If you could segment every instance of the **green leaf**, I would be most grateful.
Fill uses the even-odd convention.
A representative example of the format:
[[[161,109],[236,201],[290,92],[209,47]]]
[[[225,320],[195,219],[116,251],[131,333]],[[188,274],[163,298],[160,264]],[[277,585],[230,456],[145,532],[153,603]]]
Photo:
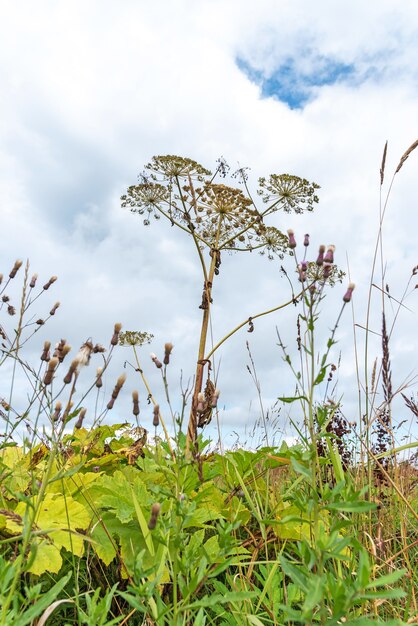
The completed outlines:
[[[378,504],[364,501],[347,501],[345,502],[341,502],[331,503],[324,505],[324,508],[328,510],[333,510],[351,513],[359,513],[368,512],[376,509]]]
[[[404,568],[378,578],[369,583],[366,587],[366,589],[384,586],[393,584],[397,582],[401,578],[402,578],[407,571],[408,570]]]

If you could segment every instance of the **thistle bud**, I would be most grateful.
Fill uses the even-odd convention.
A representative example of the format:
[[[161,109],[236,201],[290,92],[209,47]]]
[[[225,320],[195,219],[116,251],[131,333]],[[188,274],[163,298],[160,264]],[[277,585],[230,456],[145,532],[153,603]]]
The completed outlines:
[[[102,379],[101,377],[103,372],[103,368],[99,367],[97,368],[96,381],[95,385],[97,388],[101,388],[103,384]]]
[[[35,273],[32,277],[29,285],[31,289],[35,288],[36,283],[38,276],[39,275]]]
[[[74,359],[71,364],[67,373],[63,380],[64,384],[70,384],[72,380],[73,376],[77,371],[77,366],[78,368],[79,363],[77,359]]]
[[[73,402],[69,401],[71,402],[68,402],[63,414],[62,415],[61,421],[64,423],[66,422],[71,410],[73,406]]]
[[[156,526],[159,515],[160,514],[161,506],[159,503],[154,503],[151,508],[151,514],[150,519],[148,523],[148,529],[150,530],[154,530]]]
[[[45,341],[44,344],[43,351],[40,358],[41,358],[41,361],[49,361],[50,359],[50,352],[49,352],[51,345],[50,341]]]
[[[133,407],[133,414],[136,418],[138,416],[140,411],[139,408],[139,398],[138,391],[134,390],[132,393]]]
[[[332,265],[328,263],[326,264],[324,264],[323,273],[323,277],[325,280],[328,279],[331,273],[331,271]]]
[[[53,306],[51,310],[50,309],[50,314],[51,316],[55,315],[56,312],[60,305],[60,302],[56,302]]]
[[[330,245],[328,248],[328,249],[324,258],[324,263],[328,263],[333,264],[334,262],[334,255],[335,247],[334,245]]]
[[[346,303],[350,302],[352,297],[352,293],[355,287],[355,284],[353,283],[349,283],[347,290],[344,296],[343,297],[343,301]]]
[[[12,279],[15,277],[18,271],[22,265],[22,261],[20,260],[16,260],[14,265],[9,275],[9,278]]]
[[[169,364],[170,356],[171,353],[173,348],[173,344],[171,343],[165,343],[164,349],[165,351],[164,357],[163,361],[165,365],[168,365]]]
[[[49,385],[52,383],[53,377],[56,367],[57,367],[59,362],[57,358],[54,357],[50,359],[48,363],[48,367],[44,377],[44,385]]]
[[[309,234],[305,234],[304,236],[304,240],[303,245],[306,247],[310,246],[309,245],[309,236],[310,238]]]
[[[54,412],[52,416],[52,420],[53,422],[57,422],[59,420],[62,408],[62,405],[60,401],[57,401],[55,407]]]
[[[75,429],[81,429],[83,421],[85,417],[86,413],[86,409],[84,408],[82,408],[79,414],[78,419],[74,426]]]
[[[319,253],[316,262],[317,266],[322,266],[324,262],[325,245],[321,244],[319,248]]]
[[[292,249],[296,248],[296,241],[294,236],[294,232],[291,228],[287,230],[289,242],[288,243],[288,247]]]
[[[107,406],[109,410],[113,408],[114,402],[117,398],[122,387],[126,379],[126,375],[122,373],[118,378],[115,386],[110,400]]]
[[[162,364],[154,353],[151,353],[150,355],[151,359],[154,363],[157,368],[160,369],[162,368]]]
[[[3,279],[3,275],[4,274],[0,273],[0,285],[2,283]]]
[[[120,323],[115,323],[114,328],[114,332],[110,343],[112,346],[116,346],[118,344],[119,336],[120,330],[121,332],[122,324]]]
[[[159,406],[158,404],[154,406],[153,413],[153,425],[154,427],[158,427],[159,425]]]
[[[43,290],[48,290],[51,285],[57,280],[57,276],[52,276],[48,281],[43,287]]]

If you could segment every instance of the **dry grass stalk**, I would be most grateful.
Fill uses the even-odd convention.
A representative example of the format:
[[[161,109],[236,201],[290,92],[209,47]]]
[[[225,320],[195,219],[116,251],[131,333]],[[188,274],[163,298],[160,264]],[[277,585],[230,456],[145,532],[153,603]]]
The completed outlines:
[[[418,406],[415,401],[411,398],[409,399],[405,394],[401,393],[402,396],[406,405],[417,418],[418,416]]]
[[[386,162],[387,150],[388,142],[386,141],[384,148],[381,165],[380,172],[380,182],[382,186],[384,179],[385,164]]]
[[[385,315],[383,312],[382,319],[382,352],[383,350],[382,367],[383,391],[385,400],[388,405],[391,401],[393,396],[391,376],[390,358],[389,349],[389,338],[387,333]]]
[[[395,174],[399,172],[404,163],[412,152],[418,147],[418,140],[416,140],[406,151],[402,156],[395,172]]]

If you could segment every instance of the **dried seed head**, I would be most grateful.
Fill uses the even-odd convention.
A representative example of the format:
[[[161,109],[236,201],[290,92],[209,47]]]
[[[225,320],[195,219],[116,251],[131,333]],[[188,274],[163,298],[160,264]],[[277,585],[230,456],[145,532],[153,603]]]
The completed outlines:
[[[120,330],[121,332],[122,324],[120,323],[115,323],[114,328],[113,336],[112,336],[110,344],[115,347],[118,343],[119,337]]]
[[[4,274],[0,273],[0,285],[2,283],[3,279],[3,275]]]
[[[50,314],[51,316],[55,315],[56,312],[60,305],[60,302],[56,302],[53,306],[51,310],[50,309]]]
[[[9,278],[12,279],[15,277],[18,271],[22,265],[22,261],[20,260],[16,260],[14,265],[9,275]]]
[[[140,411],[139,408],[139,398],[138,391],[134,390],[132,393],[133,407],[133,414],[136,418],[138,416]]]
[[[54,357],[50,359],[48,363],[48,367],[44,377],[44,381],[43,381],[45,385],[48,385],[52,383],[54,372],[55,370],[58,365],[59,361],[56,357]]]
[[[151,508],[151,516],[148,525],[149,530],[154,530],[156,526],[159,515],[160,514],[161,506],[159,503],[154,503]]]
[[[84,408],[82,408],[79,414],[78,419],[74,427],[76,429],[81,429],[83,421],[85,417],[86,413],[86,409]]]
[[[51,345],[50,341],[45,341],[44,344],[43,351],[41,357],[40,357],[42,361],[49,361],[50,359],[50,349]]]
[[[153,425],[154,427],[158,427],[159,425],[159,406],[158,404],[154,406],[153,413]]]
[[[150,355],[151,359],[154,363],[158,369],[160,369],[162,368],[162,364],[154,353],[151,353]]]
[[[100,344],[96,344],[93,349],[93,353],[103,353],[107,350]]]
[[[343,301],[346,303],[350,302],[352,297],[352,293],[355,287],[355,284],[351,282],[352,283],[349,283],[347,290],[344,296],[343,297]]]
[[[289,242],[288,243],[288,247],[292,249],[296,248],[296,241],[294,236],[294,232],[291,228],[287,230]]]
[[[62,408],[62,405],[60,401],[57,401],[55,407],[54,412],[52,416],[52,420],[53,422],[57,422],[59,420]]]
[[[96,381],[95,385],[97,388],[101,388],[103,384],[101,376],[103,372],[103,368],[99,367],[97,369]]]
[[[170,356],[171,353],[173,348],[173,344],[169,342],[167,344],[166,342],[164,348],[165,352],[163,361],[165,365],[168,365],[169,364]]]
[[[71,402],[68,402],[61,419],[63,423],[65,423],[73,406],[73,402],[69,401]]]
[[[43,287],[44,290],[48,290],[51,285],[57,280],[57,276],[52,276],[48,281]]]
[[[322,266],[324,262],[325,245],[321,244],[319,248],[319,253],[316,262],[317,266]]]
[[[39,326],[41,326],[45,324],[45,321],[44,320],[40,318],[41,319],[36,320],[36,324]]]
[[[126,380],[126,373],[125,375],[124,373],[120,375],[117,380],[116,387],[120,390],[125,382]]]
[[[3,295],[2,297],[2,301],[5,303],[9,302],[10,298],[6,295]]]
[[[32,290],[35,287],[38,276],[38,275],[36,272],[32,277],[29,285]]]
[[[66,339],[61,339],[60,342],[55,345],[55,349],[53,355],[53,356],[58,358],[61,363],[65,357],[64,348],[66,344]]]
[[[204,412],[207,407],[206,406],[206,401],[205,396],[203,392],[199,392],[197,398],[197,411],[201,413]]]
[[[90,363],[91,354],[93,350],[93,346],[92,342],[88,340],[81,346],[76,358],[80,366],[86,366]]]
[[[118,378],[115,386],[113,390],[111,398],[108,403],[107,407],[109,410],[113,408],[114,404],[114,402],[117,398],[122,387],[126,379],[126,375],[122,373]]]
[[[14,316],[16,314],[16,310],[14,306],[8,304],[7,311],[10,316]]]

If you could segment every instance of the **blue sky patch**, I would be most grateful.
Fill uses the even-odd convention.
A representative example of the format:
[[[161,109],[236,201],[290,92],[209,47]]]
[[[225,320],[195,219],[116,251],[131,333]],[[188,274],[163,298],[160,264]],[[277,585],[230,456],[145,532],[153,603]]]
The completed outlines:
[[[320,57],[313,62],[309,71],[302,69],[290,58],[286,60],[270,75],[266,75],[243,59],[238,57],[236,61],[238,67],[249,79],[260,87],[262,97],[274,97],[284,102],[292,109],[302,109],[308,101],[312,100],[314,88],[333,84],[347,80],[353,77],[355,65],[342,63],[331,58]]]

